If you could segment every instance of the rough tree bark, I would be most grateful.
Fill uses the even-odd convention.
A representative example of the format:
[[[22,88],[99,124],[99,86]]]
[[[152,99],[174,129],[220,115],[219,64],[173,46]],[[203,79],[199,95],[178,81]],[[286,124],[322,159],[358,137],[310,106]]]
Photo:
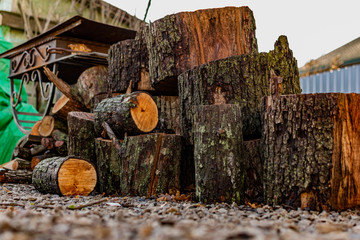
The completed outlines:
[[[175,134],[180,134],[180,118],[179,97],[177,96],[153,96],[153,98],[158,108],[158,120],[159,118],[158,124],[155,129],[156,132],[170,133]]]
[[[33,171],[32,182],[36,189],[43,193],[48,193],[62,195],[66,196],[81,195],[85,196],[91,193],[94,189],[97,183],[97,176],[96,169],[93,164],[88,161],[87,160],[69,156],[70,157],[55,157],[46,159],[37,164]]]
[[[196,194],[200,201],[207,203],[223,202],[244,204],[244,195],[245,165],[243,149],[242,129],[241,108],[239,105],[231,104],[222,104],[220,105],[202,105],[194,106],[194,148],[195,170]]]
[[[262,134],[262,148],[264,163],[264,187],[265,200],[267,204],[278,204],[285,203],[294,206],[319,210],[324,209],[340,209],[350,208],[360,204],[359,176],[360,162],[360,149],[353,146],[359,146],[360,142],[359,128],[360,116],[360,94],[346,94],[330,93],[328,94],[314,94],[281,96],[277,98],[271,97],[265,97],[262,112],[263,129]]]
[[[144,196],[148,196],[149,197],[156,194],[161,194],[168,193],[170,189],[180,189],[179,181],[181,154],[181,137],[178,135],[155,133],[154,134],[150,134],[128,137],[124,141],[120,149],[121,161],[120,185],[121,195]]]
[[[183,12],[167,16],[150,24],[146,31],[146,42],[149,55],[149,70],[151,85],[158,91],[162,90],[166,92],[177,90],[176,84],[178,75],[183,72],[205,63],[235,55],[257,52],[257,42],[255,36],[255,21],[251,10],[247,7],[225,7],[227,8],[208,9],[191,12]]]
[[[68,115],[68,124],[69,128],[68,137],[68,155],[74,156],[78,156],[82,158],[86,159],[93,163],[96,163],[95,144],[94,117],[94,113],[78,112],[70,112]]]
[[[205,64],[183,73],[179,77],[180,126],[181,132],[187,143],[192,145],[192,133],[193,113],[192,109],[194,105],[223,104],[221,103],[242,105],[243,131],[243,135],[246,140],[260,138],[261,133],[260,112],[260,105],[262,97],[270,94],[269,83],[271,68],[283,78],[283,94],[301,93],[297,63],[288,45],[287,38],[281,35],[275,44],[275,50],[268,53],[257,53],[231,57]]]
[[[97,137],[100,136],[103,130],[102,123],[105,122],[110,126],[118,138],[122,138],[126,132],[129,135],[138,134],[152,131],[156,126],[158,122],[158,112],[157,107],[150,95],[144,92],[134,92],[130,94],[126,94],[113,98],[106,99],[99,103],[94,110],[95,115],[94,124],[95,133]]]
[[[121,165],[122,159],[119,153],[119,149],[117,149],[111,140],[99,138],[95,138],[95,149],[97,162],[98,178],[98,188],[100,193],[104,193],[107,195],[120,194],[120,181]]]

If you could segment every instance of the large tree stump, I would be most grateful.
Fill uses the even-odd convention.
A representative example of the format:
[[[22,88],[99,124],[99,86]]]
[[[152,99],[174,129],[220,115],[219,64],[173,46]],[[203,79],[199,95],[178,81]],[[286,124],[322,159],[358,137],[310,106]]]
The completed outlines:
[[[153,134],[149,134],[129,137],[125,138],[120,151],[121,159],[120,189],[122,195],[143,196],[147,196],[149,197],[156,194],[161,194],[168,193],[170,189],[172,190],[180,188],[179,181],[181,154],[181,137],[178,135],[155,133]]]
[[[314,94],[279,96],[278,98],[266,97],[262,111],[263,129],[262,149],[264,161],[264,187],[266,204],[278,204],[285,203],[293,206],[320,210],[325,209],[345,209],[360,205],[360,176],[360,136],[359,132],[360,112],[360,94],[348,94],[330,93],[328,94]]]
[[[131,86],[133,90],[137,91],[141,90],[150,91],[154,91],[150,84],[148,65],[149,65],[148,53],[145,40],[145,27],[141,27],[137,33],[135,39],[121,41],[115,44],[110,47],[108,60],[109,64],[108,84],[111,92],[120,92],[125,93],[131,81],[132,81]]]
[[[68,138],[68,155],[77,156],[88,160],[95,164],[96,161],[95,146],[94,117],[94,113],[78,112],[70,112],[68,115],[68,126],[69,131]]]
[[[251,10],[247,7],[225,7],[227,8],[208,9],[191,12],[183,12],[167,16],[161,19],[149,24],[146,35],[146,41],[149,54],[149,70],[151,85],[157,90],[162,90],[166,92],[177,90],[176,84],[178,75],[183,72],[205,63],[235,55],[248,54],[246,53],[257,52],[257,42],[255,36],[255,21]]]
[[[260,109],[260,105],[262,97],[270,94],[269,83],[271,68],[283,78],[283,94],[301,93],[297,64],[296,60],[293,56],[285,36],[280,36],[275,45],[275,50],[268,53],[257,53],[232,57],[205,64],[188,71],[179,76],[180,125],[181,129],[181,135],[183,135],[187,143],[192,145],[192,140],[193,106],[198,105],[221,104],[238,104],[242,106],[243,129],[243,135],[245,140],[255,139],[259,139],[261,134]]]
[[[244,200],[245,163],[243,155],[242,123],[241,114],[241,107],[238,105],[222,104],[220,105],[204,105],[194,106],[194,149],[195,167],[196,195],[202,202],[206,203],[225,202],[243,204]]]
[[[84,195],[86,196],[93,191],[97,183],[97,175],[96,170],[93,164],[86,160],[69,156],[71,157],[55,157],[46,159],[37,164],[33,171],[32,182],[36,189],[43,193],[57,194],[66,196],[77,195]]]
[[[135,93],[121,95],[117,97],[106,99],[99,103],[94,110],[95,115],[94,126],[96,136],[101,136],[103,129],[102,125],[104,121],[110,126],[118,138],[122,138],[124,134],[133,135],[152,131],[156,126],[158,122],[158,112],[157,107],[150,95],[144,92],[133,92]]]
[[[118,194],[120,193],[120,181],[121,165],[122,159],[119,153],[119,149],[117,149],[111,140],[104,139],[100,138],[95,138],[95,148],[97,163],[98,176],[99,192],[107,195]]]

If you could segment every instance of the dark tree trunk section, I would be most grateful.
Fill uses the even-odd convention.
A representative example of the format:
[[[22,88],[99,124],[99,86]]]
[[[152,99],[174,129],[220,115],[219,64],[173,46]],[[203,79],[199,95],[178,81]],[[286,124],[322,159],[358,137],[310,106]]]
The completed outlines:
[[[247,7],[236,8],[234,7],[228,7],[224,8],[199,10],[194,12],[183,12],[167,16],[161,19],[149,24],[146,34],[146,42],[149,55],[149,73],[152,86],[158,91],[168,92],[177,90],[176,85],[177,76],[183,72],[205,63],[235,55],[248,54],[246,53],[257,52],[257,42],[255,36],[255,21],[251,10]]]
[[[120,181],[121,165],[122,159],[120,155],[119,156],[119,151],[112,142],[112,140],[110,140],[99,138],[95,138],[95,149],[97,162],[98,178],[98,186],[100,194],[104,193],[107,195],[120,194]]]
[[[262,203],[264,198],[263,195],[264,190],[263,189],[263,164],[261,159],[260,148],[260,139],[254,140],[244,141],[244,153],[246,165],[245,194],[247,199],[251,202],[255,202]]]
[[[136,91],[141,90],[151,91],[155,90],[150,86],[149,72],[148,67],[149,58],[148,60],[148,53],[145,40],[144,42],[144,32],[145,28],[143,26],[137,33],[135,39],[125,40],[111,46],[109,52],[108,63],[109,61],[109,67],[108,84],[111,92],[120,92],[125,93],[130,83],[130,80],[132,80],[132,89]]]
[[[284,203],[298,207],[317,209],[340,209],[350,208],[360,204],[360,190],[356,187],[359,183],[359,172],[354,169],[360,169],[360,148],[352,147],[360,144],[359,126],[360,118],[360,94],[344,94],[330,93],[328,94],[314,94],[281,96],[277,98],[269,97],[265,98],[262,110],[263,131],[262,150],[264,161],[264,172],[265,200],[267,204],[279,204]]]
[[[201,202],[208,203],[223,202],[243,204],[244,200],[245,163],[243,155],[242,123],[241,114],[241,106],[233,104],[222,104],[220,105],[204,105],[194,106],[194,151],[195,167],[196,195]]]
[[[95,135],[100,137],[103,130],[102,124],[105,122],[110,126],[118,138],[123,138],[124,134],[133,135],[152,131],[156,126],[158,122],[158,114],[157,107],[150,95],[144,92],[132,92],[134,93],[121,95],[114,98],[108,98],[99,103],[94,110],[95,116],[94,123]]]
[[[69,128],[68,141],[68,155],[77,156],[82,158],[87,159],[93,163],[96,163],[95,144],[94,117],[94,113],[78,112],[70,112],[68,115],[68,124]]]
[[[179,97],[177,96],[153,96],[153,98],[158,108],[159,120],[157,127],[156,125],[155,131],[160,132],[172,134],[180,134],[180,118]]]
[[[71,156],[69,157],[55,157],[46,159],[37,164],[33,171],[32,182],[36,189],[43,193],[55,194],[68,196],[71,195],[89,195],[94,189],[97,182],[97,177],[96,170],[93,164],[86,160]]]
[[[26,170],[12,170],[1,168],[0,171],[0,182],[3,183],[31,183],[32,177],[32,171]]]
[[[283,78],[283,94],[297,93],[301,93],[297,64],[296,59],[292,56],[292,52],[289,48],[286,37],[281,36],[275,44],[275,50],[268,53],[257,53],[232,57],[205,64],[184,73],[179,76],[180,125],[181,129],[181,133],[185,138],[188,144],[192,144],[192,131],[193,113],[192,109],[194,105],[229,104],[238,104],[242,106],[243,120],[243,131],[244,139],[248,140],[260,138],[261,133],[260,112],[260,105],[262,97],[270,93],[269,87],[270,71],[272,69]]]
[[[180,189],[179,181],[181,154],[181,137],[178,135],[155,133],[144,135],[134,136],[125,138],[120,151],[122,161],[121,172],[120,187],[122,195],[143,196],[147,196],[149,197],[156,194],[161,194],[168,193],[170,189]]]

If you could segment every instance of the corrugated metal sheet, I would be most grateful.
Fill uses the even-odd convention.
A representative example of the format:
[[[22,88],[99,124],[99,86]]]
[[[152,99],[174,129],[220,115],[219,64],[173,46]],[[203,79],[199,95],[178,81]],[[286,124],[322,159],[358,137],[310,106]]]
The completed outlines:
[[[306,94],[307,93],[327,93],[331,92],[352,93],[360,93],[360,65],[353,65],[353,66],[342,68],[335,70],[321,73],[300,78],[300,85],[302,89],[302,93]]]

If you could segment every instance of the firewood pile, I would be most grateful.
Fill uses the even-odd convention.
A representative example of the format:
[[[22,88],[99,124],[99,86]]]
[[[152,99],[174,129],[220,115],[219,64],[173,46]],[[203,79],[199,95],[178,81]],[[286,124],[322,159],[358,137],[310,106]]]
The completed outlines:
[[[3,167],[0,175],[3,182],[32,182],[40,192],[64,195],[89,194],[94,191],[108,195],[152,196],[177,191],[196,189],[196,199],[205,203],[232,202],[243,204],[245,200],[275,205],[281,204],[314,209],[341,209],[354,207],[359,204],[359,152],[360,137],[357,130],[360,120],[358,109],[360,97],[354,94],[317,94],[301,95],[298,67],[286,37],[280,36],[271,51],[259,53],[255,33],[255,21],[251,10],[247,7],[226,7],[173,14],[142,27],[134,39],[118,42],[110,47],[108,57],[108,68],[98,66],[85,70],[74,85],[69,85],[45,67],[44,72],[63,94],[53,107],[51,115],[34,125],[30,135],[24,137],[14,150],[14,160]]]

